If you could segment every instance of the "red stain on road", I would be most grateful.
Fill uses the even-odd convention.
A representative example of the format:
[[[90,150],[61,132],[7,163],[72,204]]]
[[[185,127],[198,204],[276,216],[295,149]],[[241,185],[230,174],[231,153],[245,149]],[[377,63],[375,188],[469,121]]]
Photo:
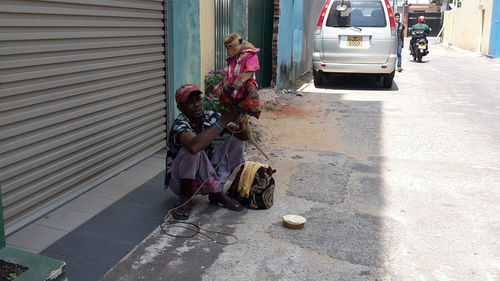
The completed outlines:
[[[305,118],[310,117],[314,114],[313,113],[312,111],[302,109],[294,106],[284,105],[279,105],[275,106],[275,111],[272,112],[274,115],[281,116],[300,118]]]

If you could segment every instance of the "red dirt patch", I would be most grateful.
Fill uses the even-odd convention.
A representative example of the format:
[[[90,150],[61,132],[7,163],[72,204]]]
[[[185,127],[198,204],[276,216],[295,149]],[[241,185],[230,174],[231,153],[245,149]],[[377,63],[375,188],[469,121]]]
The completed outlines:
[[[294,117],[297,118],[304,118],[309,117],[313,115],[313,112],[308,110],[304,110],[300,108],[292,106],[286,105],[278,105],[276,106],[275,107],[276,111],[273,111],[272,114],[280,116]]]

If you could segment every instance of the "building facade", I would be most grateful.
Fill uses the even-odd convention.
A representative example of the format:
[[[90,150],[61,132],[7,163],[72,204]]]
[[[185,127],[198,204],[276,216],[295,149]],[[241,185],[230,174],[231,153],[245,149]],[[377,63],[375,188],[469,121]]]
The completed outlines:
[[[490,42],[496,42],[498,37],[495,33],[498,26],[498,13],[493,17],[493,3],[499,1],[487,0],[480,0],[476,1],[462,1],[459,6],[456,2],[451,10],[444,12],[443,35],[443,43],[449,44],[461,48],[486,55],[494,55],[494,48],[490,51]]]

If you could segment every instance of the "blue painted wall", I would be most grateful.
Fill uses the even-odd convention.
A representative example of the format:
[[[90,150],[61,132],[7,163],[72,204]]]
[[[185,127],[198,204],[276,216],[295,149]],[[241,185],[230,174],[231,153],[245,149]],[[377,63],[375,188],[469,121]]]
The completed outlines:
[[[500,0],[493,0],[492,21],[491,25],[490,38],[489,55],[495,58],[496,58],[500,57]]]
[[[292,61],[293,65],[292,70],[292,76],[295,77],[301,74],[297,72],[300,71],[300,67],[302,59],[303,35],[303,30],[304,24],[303,26],[304,8],[304,0],[295,0],[293,8],[293,28],[292,51]]]
[[[248,39],[247,29],[248,21],[248,5],[247,0],[232,0],[231,3],[232,20],[231,33],[236,33],[240,34],[243,38]]]
[[[200,86],[200,69],[201,65],[200,44],[200,24],[199,20],[200,16],[199,0],[169,0],[169,38],[169,85],[168,89],[169,105],[169,120],[173,120],[179,113],[176,107],[174,96],[177,88],[183,84],[190,83]]]
[[[289,87],[292,82],[310,70],[312,63],[313,38],[316,27],[316,23],[325,0],[280,0],[280,15],[278,41],[278,50],[276,87],[280,89]]]
[[[294,5],[294,0],[280,0],[280,13],[278,41],[277,73],[276,84],[277,88],[282,88],[286,87],[290,84],[292,68],[293,39],[294,29],[293,11]]]

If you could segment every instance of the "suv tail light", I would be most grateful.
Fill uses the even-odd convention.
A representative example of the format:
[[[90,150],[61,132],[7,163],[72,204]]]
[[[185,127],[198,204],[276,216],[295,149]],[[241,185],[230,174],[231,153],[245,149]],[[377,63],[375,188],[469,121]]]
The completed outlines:
[[[319,17],[318,19],[317,26],[316,34],[320,34],[321,32],[321,30],[329,5],[331,1],[332,0],[326,0],[326,1],[323,7]]]
[[[391,29],[391,33],[392,35],[396,35],[396,27],[394,19],[394,15],[390,4],[389,1],[390,0],[385,0],[385,3],[389,18]]]

